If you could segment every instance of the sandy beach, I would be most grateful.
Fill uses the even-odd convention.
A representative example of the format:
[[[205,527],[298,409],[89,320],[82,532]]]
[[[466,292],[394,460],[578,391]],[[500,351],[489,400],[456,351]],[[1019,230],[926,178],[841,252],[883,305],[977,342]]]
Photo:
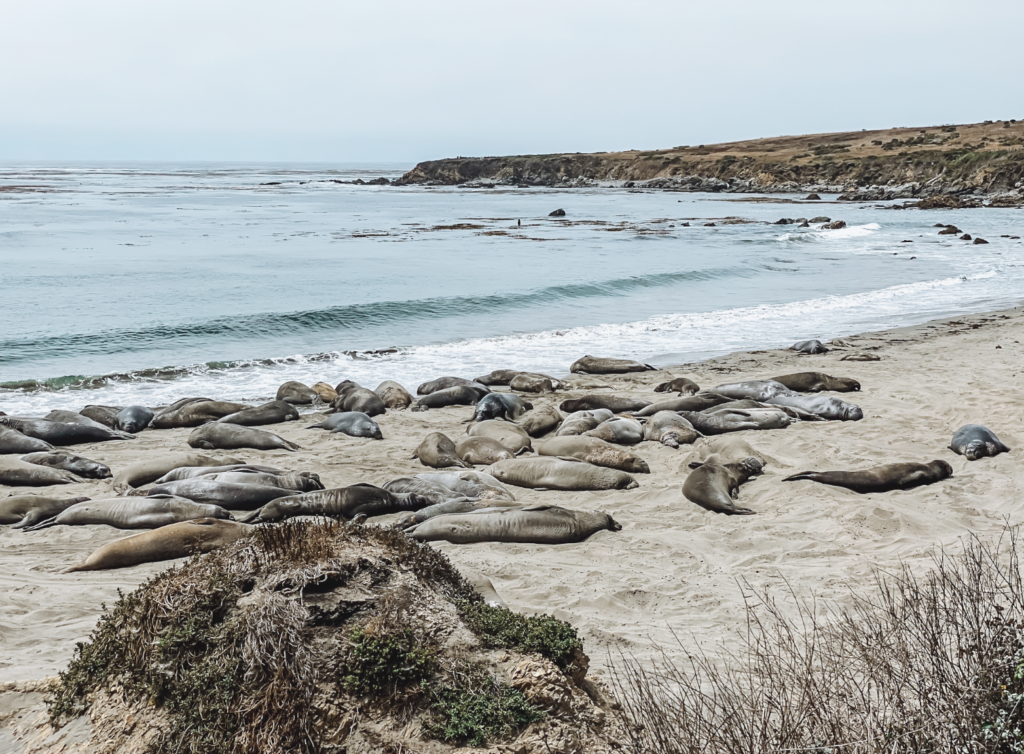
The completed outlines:
[[[603,531],[581,544],[550,546],[510,544],[437,545],[455,564],[487,575],[513,610],[550,613],[579,627],[596,675],[606,675],[612,648],[649,660],[662,648],[679,653],[672,634],[708,649],[742,627],[745,586],[771,589],[783,601],[787,584],[801,597],[842,602],[849,591],[869,588],[874,570],[904,561],[925,570],[935,546],[954,548],[966,534],[997,538],[1007,521],[1020,524],[1022,476],[1016,460],[1022,437],[1019,427],[1024,311],[1020,308],[843,339],[850,346],[812,357],[781,350],[743,352],[673,369],[623,376],[586,378],[618,393],[654,401],[653,387],[670,376],[688,376],[702,386],[811,370],[856,378],[863,390],[842,397],[863,407],[865,418],[858,422],[797,423],[783,430],[740,433],[770,460],[765,474],[742,487],[739,501],[758,512],[757,516],[729,517],[707,512],[683,498],[680,488],[699,443],[676,450],[646,441],[633,449],[651,465],[651,475],[637,475],[640,487],[631,491],[557,492],[512,488],[518,500],[607,511],[624,527],[620,532]],[[0,526],[0,684],[56,675],[94,626],[102,607],[173,563],[161,563],[114,571],[61,574],[98,546],[129,534],[110,527],[56,527],[30,534]],[[297,422],[265,427],[303,446],[301,452],[240,450],[236,454],[253,462],[318,473],[328,488],[362,482],[382,484],[395,477],[431,471],[409,455],[431,430],[460,437],[472,409],[452,407],[424,412],[392,411],[379,418],[385,440],[371,441],[306,429],[315,413]],[[913,490],[867,495],[808,482],[782,483],[783,477],[802,470],[859,469],[889,462],[947,460],[955,471],[952,479]],[[135,441],[74,446],[74,453],[107,463],[114,472],[140,460],[187,449],[188,429],[143,431]],[[1015,452],[971,462],[947,449],[953,432],[967,422],[990,426]],[[111,496],[110,479],[36,490],[40,494]],[[538,406],[594,391],[577,390],[529,398]],[[876,353],[880,361],[841,361],[850,353]],[[332,385],[346,375],[323,374]],[[373,520],[385,526],[392,516]]]

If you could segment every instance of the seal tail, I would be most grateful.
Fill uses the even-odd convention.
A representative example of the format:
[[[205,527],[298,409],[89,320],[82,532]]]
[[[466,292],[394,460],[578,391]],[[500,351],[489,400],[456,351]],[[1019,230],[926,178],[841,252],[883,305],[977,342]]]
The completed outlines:
[[[57,517],[55,516],[31,526],[25,526],[22,530],[25,532],[35,531],[57,525]],[[12,528],[17,528],[21,522],[19,524],[15,524]]]
[[[308,427],[305,428],[307,429],[323,429],[322,423],[317,423],[319,424],[312,425]]]
[[[260,517],[262,509],[258,509],[234,520],[238,521],[240,523],[252,523]]]
[[[815,472],[805,471],[785,478],[781,481],[790,481],[807,480],[814,481],[814,476]]]

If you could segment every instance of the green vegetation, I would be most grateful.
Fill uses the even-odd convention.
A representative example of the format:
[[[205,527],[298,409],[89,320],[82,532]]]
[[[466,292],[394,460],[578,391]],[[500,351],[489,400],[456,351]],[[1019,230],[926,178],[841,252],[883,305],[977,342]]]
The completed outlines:
[[[823,156],[841,153],[850,153],[849,144],[831,144],[829,145],[819,145],[812,148],[813,154],[816,156]]]
[[[575,628],[566,622],[546,615],[528,616],[478,603],[463,602],[458,605],[461,617],[470,629],[486,644],[491,646],[541,654],[566,671],[571,670],[577,652],[583,646]]]
[[[362,695],[382,695],[414,682],[425,680],[434,673],[436,666],[436,653],[433,649],[418,647],[416,638],[411,630],[403,629],[393,633],[378,636],[369,634],[364,627],[358,627],[350,634],[351,648],[346,658],[342,686],[351,693]]]

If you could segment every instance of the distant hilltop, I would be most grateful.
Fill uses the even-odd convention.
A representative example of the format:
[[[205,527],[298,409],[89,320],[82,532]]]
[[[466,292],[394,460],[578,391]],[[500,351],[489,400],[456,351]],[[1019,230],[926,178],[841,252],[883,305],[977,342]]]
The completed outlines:
[[[395,185],[540,186],[585,186],[606,185],[688,191],[737,192],[837,192],[854,201],[949,195],[1007,195],[1002,203],[1012,207],[1024,201],[1024,120],[1007,120],[970,124],[777,137],[727,143],[677,147],[660,150],[443,159],[423,162],[395,181]]]

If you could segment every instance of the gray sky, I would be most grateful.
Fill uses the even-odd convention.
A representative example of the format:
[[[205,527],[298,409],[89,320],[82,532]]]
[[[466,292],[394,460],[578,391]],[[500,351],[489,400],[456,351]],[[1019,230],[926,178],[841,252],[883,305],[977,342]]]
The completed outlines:
[[[826,0],[581,1],[341,0],[158,0],[6,0],[0,4],[0,159],[415,161],[446,156],[655,148],[785,134],[1024,118],[1020,33],[1024,25],[1024,4],[1018,0],[863,0],[845,4]]]

